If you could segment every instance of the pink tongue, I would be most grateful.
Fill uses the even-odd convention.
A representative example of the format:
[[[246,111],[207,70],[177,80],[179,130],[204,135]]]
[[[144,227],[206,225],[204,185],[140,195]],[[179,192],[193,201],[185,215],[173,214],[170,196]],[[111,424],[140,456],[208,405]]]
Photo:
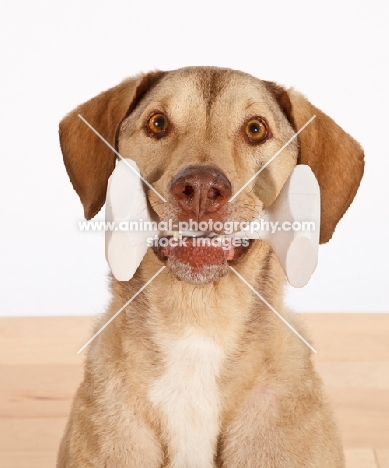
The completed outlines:
[[[234,247],[232,245],[227,249],[223,250],[224,252],[224,256],[226,260],[232,260],[234,259],[235,251]]]

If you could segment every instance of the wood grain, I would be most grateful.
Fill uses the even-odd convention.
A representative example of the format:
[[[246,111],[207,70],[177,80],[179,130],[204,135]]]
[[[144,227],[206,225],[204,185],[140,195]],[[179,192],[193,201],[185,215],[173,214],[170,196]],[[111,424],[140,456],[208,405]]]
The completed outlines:
[[[370,449],[352,449],[345,451],[346,464],[347,468],[379,468],[377,465],[374,450]]]
[[[384,449],[386,450],[376,450],[376,457],[378,468],[389,468],[389,449]]]
[[[76,352],[92,335],[96,317],[19,317],[15,318],[0,318],[0,468],[51,468],[55,466],[56,451],[65,426],[73,395],[83,375],[83,355]],[[310,339],[318,351],[314,359],[335,412],[342,434],[348,468],[389,468],[389,314],[304,314],[304,318]]]

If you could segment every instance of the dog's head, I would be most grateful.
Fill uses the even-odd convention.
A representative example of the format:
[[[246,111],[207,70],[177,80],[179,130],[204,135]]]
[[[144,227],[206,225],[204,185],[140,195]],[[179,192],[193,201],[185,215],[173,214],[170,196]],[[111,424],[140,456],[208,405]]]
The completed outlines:
[[[210,226],[253,221],[262,210],[273,203],[295,165],[300,163],[309,165],[317,177],[321,190],[321,222],[320,243],[328,242],[336,225],[352,201],[363,173],[363,153],[359,145],[332,120],[298,93],[234,70],[203,67],[192,67],[169,72],[154,72],[129,79],[83,104],[64,118],[60,125],[60,138],[65,165],[72,183],[83,204],[86,219],[92,218],[104,205],[108,179],[114,168],[116,156],[110,147],[91,131],[80,118],[78,113],[124,157],[135,160],[143,176],[167,202],[162,201],[154,191],[148,190],[147,195],[151,206],[161,221],[206,223]],[[226,273],[229,262],[238,262],[250,247],[244,246],[224,248],[213,245],[194,246],[190,242],[186,247],[156,248],[155,252],[159,258],[165,261],[178,278],[192,282],[210,282]],[[264,165],[262,172],[249,183],[245,189],[230,201],[231,197]],[[305,123],[316,114],[315,119],[280,152],[282,148]],[[214,229],[212,235],[220,233],[223,229]]]

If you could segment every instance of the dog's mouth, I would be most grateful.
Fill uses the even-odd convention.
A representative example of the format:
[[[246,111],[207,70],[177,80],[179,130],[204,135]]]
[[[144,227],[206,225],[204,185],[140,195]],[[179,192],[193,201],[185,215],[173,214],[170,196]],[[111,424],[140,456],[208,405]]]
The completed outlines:
[[[237,263],[246,253],[250,246],[252,241],[248,239],[243,239],[209,233],[187,231],[184,233],[172,233],[168,235],[161,235],[155,242],[153,248],[155,253],[160,260],[165,262],[174,275],[180,280],[195,284],[202,284],[211,282],[228,273],[229,265]]]

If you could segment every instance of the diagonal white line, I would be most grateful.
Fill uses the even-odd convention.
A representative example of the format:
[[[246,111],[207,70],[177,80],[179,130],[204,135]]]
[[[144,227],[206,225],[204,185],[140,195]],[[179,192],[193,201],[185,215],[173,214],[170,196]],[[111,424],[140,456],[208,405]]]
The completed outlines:
[[[299,135],[299,133],[303,131],[316,117],[316,115],[313,115],[298,131],[298,132],[293,135],[263,166],[262,166],[237,192],[227,201],[230,202],[249,185],[251,181],[255,179],[287,146]]]
[[[162,201],[167,202],[167,201],[149,182],[145,179],[142,176],[138,171],[127,162],[125,158],[123,158],[115,148],[95,129],[79,114],[78,113],[78,117],[97,135],[115,154],[137,175]]]
[[[229,268],[247,285],[254,294],[258,297],[276,314],[278,318],[282,320],[284,324],[288,326],[288,328],[296,334],[314,353],[318,353],[317,352],[298,332],[282,317],[282,315],[277,312],[268,301],[249,284],[247,280],[243,277],[231,266]]]
[[[116,317],[135,299],[160,273],[165,267],[166,266],[162,266],[138,291],[138,292],[133,295],[109,320],[87,341],[79,350],[76,354],[79,354],[98,336]]]

